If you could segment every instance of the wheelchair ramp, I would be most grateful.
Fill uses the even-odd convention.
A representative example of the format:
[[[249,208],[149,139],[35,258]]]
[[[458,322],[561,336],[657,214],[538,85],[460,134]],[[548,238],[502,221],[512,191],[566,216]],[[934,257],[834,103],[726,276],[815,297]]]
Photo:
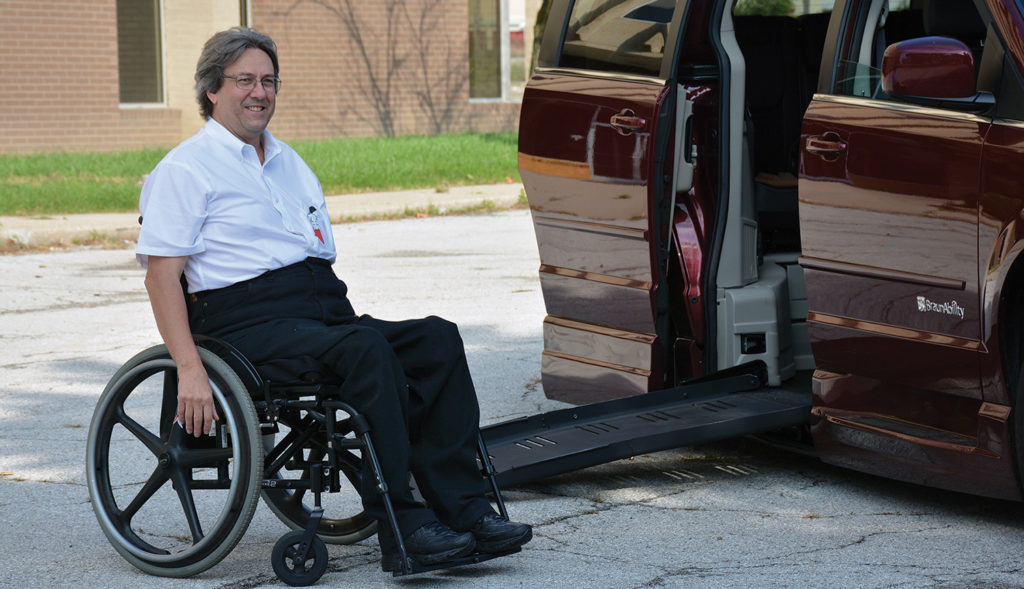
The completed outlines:
[[[514,485],[615,460],[671,448],[715,441],[808,423],[811,406],[809,378],[802,378],[788,387],[764,388],[763,371],[752,365],[745,365],[670,389],[535,415],[481,428],[500,485]]]

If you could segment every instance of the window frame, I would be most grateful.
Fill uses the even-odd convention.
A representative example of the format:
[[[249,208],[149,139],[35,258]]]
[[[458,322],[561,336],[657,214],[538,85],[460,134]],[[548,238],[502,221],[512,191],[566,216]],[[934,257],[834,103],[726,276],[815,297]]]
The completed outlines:
[[[678,0],[666,33],[665,48],[658,74],[650,75],[608,70],[597,70],[559,65],[571,15],[571,10],[577,0],[553,0],[538,54],[536,72],[563,73],[599,78],[608,78],[662,85],[676,76],[676,64],[681,31],[683,30],[690,0]],[[553,26],[553,18],[562,18],[558,27]]]
[[[472,76],[467,83],[470,103],[485,103],[508,102],[511,97],[511,53],[509,17],[509,0],[497,0],[498,7],[499,66],[498,70],[499,80],[499,96],[472,96]],[[467,54],[468,60],[467,69],[472,62],[472,57]]]
[[[164,4],[164,0],[155,0],[155,16],[157,21],[156,40],[159,44],[159,49],[155,52],[157,59],[158,71],[155,77],[159,85],[158,94],[158,100],[142,102],[127,102],[122,100],[121,90],[122,86],[122,73],[120,67],[120,24],[117,25],[118,33],[118,89],[119,93],[118,100],[119,108],[129,109],[162,108],[167,107],[168,101],[166,70],[166,54]],[[245,2],[245,7],[248,11],[248,2]]]

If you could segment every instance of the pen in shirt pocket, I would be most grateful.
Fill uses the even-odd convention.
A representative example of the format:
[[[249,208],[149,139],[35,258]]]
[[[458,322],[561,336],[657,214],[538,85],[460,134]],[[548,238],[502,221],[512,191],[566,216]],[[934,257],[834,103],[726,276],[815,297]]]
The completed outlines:
[[[314,233],[321,243],[325,243],[325,241],[321,228],[317,210],[314,206],[309,206],[309,212],[308,217]]]

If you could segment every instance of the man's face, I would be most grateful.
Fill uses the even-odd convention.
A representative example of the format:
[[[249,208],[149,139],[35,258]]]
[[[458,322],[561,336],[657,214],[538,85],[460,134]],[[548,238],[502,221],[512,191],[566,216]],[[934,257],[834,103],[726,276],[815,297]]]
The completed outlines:
[[[213,106],[212,117],[219,123],[245,142],[260,148],[260,139],[274,112],[276,101],[276,93],[265,89],[261,82],[265,78],[272,78],[275,74],[270,57],[264,51],[254,48],[249,48],[234,62],[225,68],[224,73],[226,77],[219,91],[206,93]],[[238,88],[235,78],[245,76],[256,80],[253,88],[246,90]]]

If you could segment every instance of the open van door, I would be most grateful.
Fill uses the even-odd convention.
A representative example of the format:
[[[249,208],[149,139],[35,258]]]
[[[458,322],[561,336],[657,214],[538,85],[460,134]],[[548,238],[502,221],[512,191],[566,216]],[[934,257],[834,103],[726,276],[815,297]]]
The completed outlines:
[[[651,391],[663,387],[663,335],[659,333],[658,293],[665,282],[656,251],[669,222],[657,218],[669,209],[662,203],[671,190],[670,178],[685,179],[688,170],[678,171],[663,163],[674,139],[677,92],[671,80],[672,47],[686,3],[673,0],[630,0],[611,2],[555,0],[552,4],[536,71],[524,94],[519,139],[519,166],[533,217],[541,261],[540,278],[548,313],[544,323],[543,385],[547,396],[570,402],[589,402]]]
[[[916,82],[922,92],[975,94],[975,59],[964,42],[943,35],[943,24],[981,46],[987,32],[970,0],[930,2],[929,10],[887,14],[887,1],[841,2],[843,22],[834,32],[846,35],[845,42],[830,41],[826,86],[813,99],[804,117],[800,189],[800,222],[813,349],[819,368],[868,378],[899,389],[940,390],[957,395],[981,396],[976,355],[980,348],[978,216],[982,143],[991,120],[972,109],[919,104],[899,84]],[[967,27],[961,10],[942,18],[938,13],[960,4],[970,10],[975,26]],[[889,66],[903,68],[924,53],[932,61],[916,70],[885,71]],[[938,363],[945,367],[940,372],[928,368]]]
[[[984,273],[979,244],[986,255],[993,245],[979,242],[983,145],[991,124],[992,94],[976,91],[976,72],[985,54],[999,50],[998,38],[989,35],[975,3],[968,0],[927,0],[923,10],[893,8],[887,0],[837,0],[819,88],[804,116],[799,193],[801,238],[809,308],[807,320],[816,364],[811,430],[822,460],[901,479],[978,492],[955,484],[965,456],[994,453],[979,434],[995,424],[1005,429],[1006,409],[984,408],[980,362],[987,349],[982,336],[983,305],[980,276]],[[912,452],[898,445],[910,442],[927,449]]]

